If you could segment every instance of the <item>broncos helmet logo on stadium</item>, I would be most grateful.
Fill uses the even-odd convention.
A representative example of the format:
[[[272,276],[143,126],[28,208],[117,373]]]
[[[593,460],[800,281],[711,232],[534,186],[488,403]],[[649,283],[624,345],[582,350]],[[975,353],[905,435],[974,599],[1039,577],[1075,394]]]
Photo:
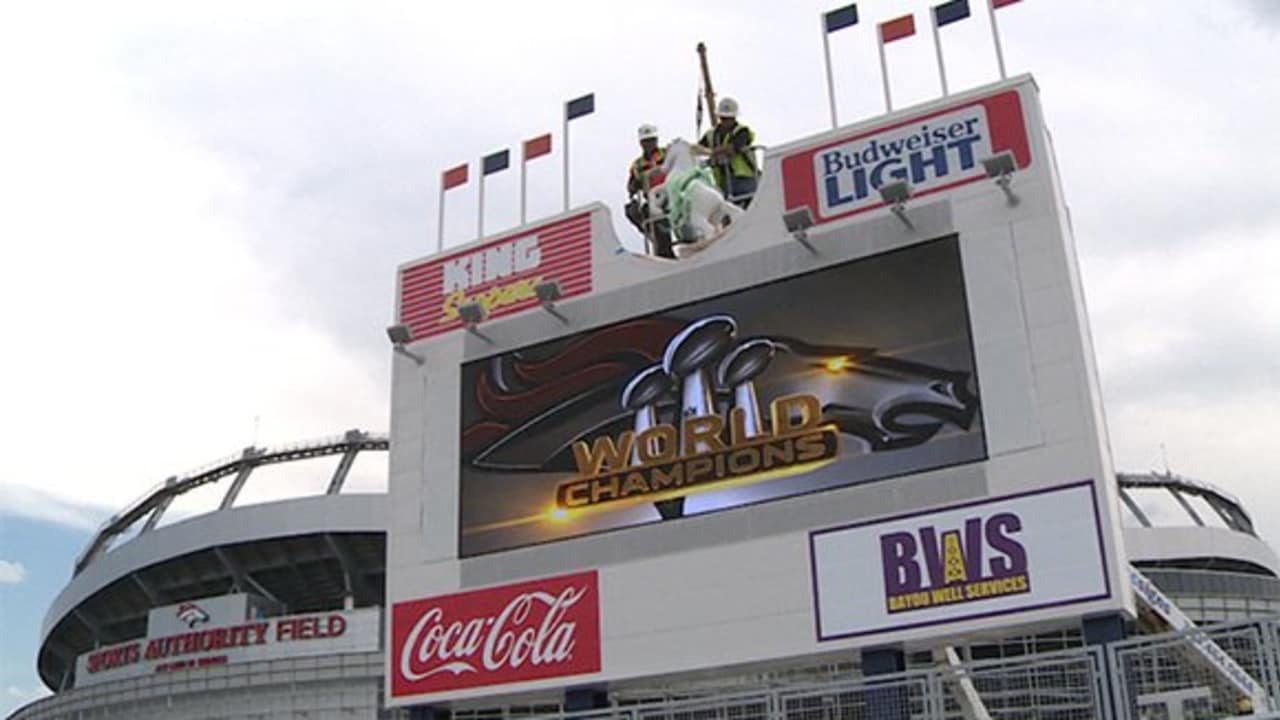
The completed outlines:
[[[176,614],[178,618],[190,628],[193,628],[210,620],[208,613],[195,603],[184,603],[178,607]]]

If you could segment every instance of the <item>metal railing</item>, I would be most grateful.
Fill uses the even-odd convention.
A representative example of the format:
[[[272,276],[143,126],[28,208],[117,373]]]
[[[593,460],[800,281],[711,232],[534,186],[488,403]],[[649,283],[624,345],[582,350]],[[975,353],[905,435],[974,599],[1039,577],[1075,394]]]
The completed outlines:
[[[718,690],[704,686],[691,687],[683,698],[677,688],[662,689],[663,700],[636,702],[613,697],[608,708],[566,713],[553,706],[511,706],[457,712],[462,720],[534,719],[553,720],[955,720],[1132,720],[1220,718],[1245,714],[1258,720],[1280,717],[1280,615],[1264,618],[1181,632],[1139,636],[1114,643],[1011,658],[938,665],[889,675],[834,677],[820,681],[792,683],[782,675],[755,678],[756,687],[744,690],[741,683]],[[166,693],[199,692],[196,673],[191,683],[172,684],[173,678],[132,679],[64,693],[33,703],[11,717],[22,720],[63,717],[68,709],[112,704],[110,698],[148,690],[152,683],[165,683]],[[1209,638],[1258,684],[1259,703],[1250,705],[1240,678],[1228,678],[1205,662],[1199,650]]]
[[[1007,659],[973,661],[871,677],[853,677],[810,684],[713,691],[703,687],[689,697],[673,697],[646,703],[613,702],[609,708],[571,713],[560,712],[541,716],[543,720],[947,720],[981,718],[996,720],[1134,720],[1216,718],[1241,715],[1280,719],[1280,615],[1176,633],[1140,636],[1105,646],[1093,646]],[[1259,685],[1251,700],[1247,680],[1226,677],[1204,661],[1199,649],[1210,639]],[[980,707],[965,706],[964,684],[976,691]]]

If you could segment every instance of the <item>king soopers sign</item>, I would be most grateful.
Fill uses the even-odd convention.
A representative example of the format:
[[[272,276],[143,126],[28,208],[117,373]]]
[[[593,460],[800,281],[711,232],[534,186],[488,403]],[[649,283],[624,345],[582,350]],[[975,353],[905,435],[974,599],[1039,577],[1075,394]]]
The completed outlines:
[[[593,571],[395,604],[392,615],[392,650],[391,655],[392,697],[400,697],[600,671],[599,599],[597,573]]]
[[[981,159],[1004,152],[1011,153],[1018,169],[1030,165],[1030,152],[1018,92],[1010,90],[959,106],[928,113],[888,126],[843,138],[787,156],[782,162],[786,210],[809,207],[816,225],[883,206],[878,190],[888,182],[907,181],[914,196],[926,195],[986,178]]]

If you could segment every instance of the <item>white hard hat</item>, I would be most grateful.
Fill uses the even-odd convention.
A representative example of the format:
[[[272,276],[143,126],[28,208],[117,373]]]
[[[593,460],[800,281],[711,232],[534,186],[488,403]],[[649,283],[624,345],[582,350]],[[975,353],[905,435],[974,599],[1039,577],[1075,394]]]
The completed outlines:
[[[641,124],[638,129],[638,138],[642,141],[646,139],[657,139],[659,136],[658,129],[655,125],[649,124]]]
[[[736,118],[738,113],[738,104],[736,100],[730,97],[723,97],[717,104],[717,108],[716,112],[720,116],[732,118]]]

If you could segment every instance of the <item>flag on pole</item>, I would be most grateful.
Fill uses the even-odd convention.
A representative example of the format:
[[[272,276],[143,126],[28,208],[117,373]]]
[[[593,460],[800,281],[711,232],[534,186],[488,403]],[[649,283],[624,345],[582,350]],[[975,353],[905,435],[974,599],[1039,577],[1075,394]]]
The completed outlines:
[[[826,33],[831,33],[857,24],[859,20],[856,3],[824,13],[824,27]]]
[[[563,127],[563,207],[566,212],[569,208],[570,200],[569,171],[569,121],[590,114],[594,112],[594,93],[589,93],[569,101],[565,105],[565,113]]]
[[[505,149],[485,156],[481,159],[481,174],[478,187],[478,212],[477,237],[483,237],[484,205],[484,178],[489,175],[509,168],[509,150]]]
[[[940,27],[965,19],[970,15],[968,0],[951,0],[935,6],[931,9],[932,31],[940,77],[940,82],[943,96],[948,95],[948,89],[940,37],[938,31]]]
[[[1017,2],[1020,0],[988,0],[988,9],[999,72],[1002,80],[1007,77],[999,33],[998,25],[996,20],[995,9],[1007,6]]]
[[[879,58],[882,74],[882,80],[886,111],[892,111],[892,106],[887,66],[885,55],[885,45],[890,42],[912,36],[915,32],[914,15],[909,14],[885,22],[879,23],[877,27],[877,41]]]
[[[552,148],[552,137],[550,133],[523,141],[523,159],[527,161],[550,153]]]
[[[442,187],[445,190],[464,184],[468,181],[468,164],[463,164],[447,170],[442,173]]]
[[[591,93],[567,102],[565,108],[566,116],[566,120],[572,120],[590,114],[594,112],[594,94]]]
[[[856,3],[824,13],[822,17],[823,25],[823,47],[832,129],[836,128],[838,124],[835,97],[834,82],[828,35],[837,31],[858,24],[858,15]]]
[[[878,24],[882,43],[887,43],[915,35],[914,15],[906,15],[898,18]]]
[[[437,241],[437,253],[443,250],[443,240],[445,205],[445,192],[449,189],[465,184],[468,180],[469,165],[465,163],[446,170],[442,173],[438,204]]]
[[[970,12],[968,0],[952,0],[933,7],[933,16],[936,27],[941,27],[964,19],[970,17]]]
[[[527,161],[550,153],[552,148],[551,133],[547,133],[524,141],[522,145],[522,157],[520,179],[520,221],[521,225],[525,224],[527,216],[527,184],[526,167]]]
[[[482,174],[486,176],[509,168],[509,151],[505,149],[486,156],[482,159]]]

